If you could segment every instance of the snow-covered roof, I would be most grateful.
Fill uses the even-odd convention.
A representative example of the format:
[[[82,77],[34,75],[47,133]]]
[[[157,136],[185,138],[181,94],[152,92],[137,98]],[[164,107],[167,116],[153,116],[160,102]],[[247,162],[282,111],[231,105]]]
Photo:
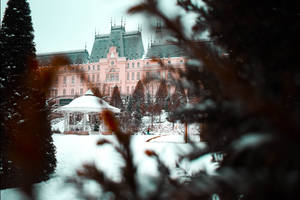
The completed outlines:
[[[77,98],[72,101],[67,105],[61,107],[56,110],[59,112],[78,112],[89,113],[94,112],[99,113],[105,109],[107,109],[115,113],[119,113],[120,111],[120,109],[112,106],[100,98],[95,96],[91,90],[89,90],[82,96]]]

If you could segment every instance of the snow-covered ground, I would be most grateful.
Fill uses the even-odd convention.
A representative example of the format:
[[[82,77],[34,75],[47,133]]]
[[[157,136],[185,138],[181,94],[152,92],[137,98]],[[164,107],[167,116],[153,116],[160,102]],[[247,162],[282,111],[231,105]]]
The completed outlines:
[[[34,185],[38,194],[38,199],[45,200],[75,200],[79,199],[76,189],[65,182],[65,178],[69,176],[73,176],[78,169],[85,163],[95,163],[97,167],[103,170],[110,177],[116,180],[120,179],[120,173],[119,169],[123,164],[121,157],[110,145],[97,146],[96,143],[99,139],[104,138],[110,140],[117,144],[116,136],[92,135],[83,136],[56,134],[52,136],[56,147],[57,167],[55,172],[50,180]],[[154,150],[171,170],[172,177],[181,177],[182,171],[175,167],[180,155],[190,152],[192,149],[192,145],[184,143],[184,127],[181,123],[176,123],[173,130],[173,124],[166,120],[166,114],[164,113],[161,118],[161,122],[155,121],[154,128],[149,132],[153,135],[145,135],[147,128],[151,122],[149,117],[144,117],[140,132],[132,136],[131,148],[134,153],[134,160],[138,167],[139,181],[142,181],[143,177],[150,176],[158,176],[158,173],[155,160],[145,154],[145,150]],[[201,170],[207,170],[208,173],[213,173],[217,165],[211,162],[211,155],[206,155],[199,159],[192,162],[183,162],[180,167],[184,169],[186,175],[191,175]],[[23,200],[24,198],[20,193],[18,189],[7,189],[1,191],[2,200]],[[198,128],[198,125],[190,124],[188,131],[190,136],[190,140],[195,141],[197,146],[201,148],[205,146],[200,140]],[[58,129],[63,131],[63,121],[57,120],[52,125],[52,129]],[[94,194],[99,190],[93,189]],[[155,137],[156,139],[148,140]]]

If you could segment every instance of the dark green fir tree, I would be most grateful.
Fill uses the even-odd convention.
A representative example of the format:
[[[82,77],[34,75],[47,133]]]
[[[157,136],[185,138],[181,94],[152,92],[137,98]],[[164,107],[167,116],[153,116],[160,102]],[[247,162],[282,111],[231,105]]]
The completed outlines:
[[[124,109],[123,103],[120,95],[120,90],[119,92],[118,86],[115,86],[113,90],[110,102],[110,106],[111,105],[121,109]]]
[[[161,82],[158,89],[156,94],[155,105],[155,111],[159,116],[159,121],[161,121],[161,111],[167,107],[167,103],[168,93],[167,86],[165,81],[161,81]]]
[[[48,179],[50,174],[54,171],[56,165],[55,150],[51,135],[50,123],[48,119],[49,110],[46,105],[46,95],[45,90],[40,83],[35,56],[35,46],[33,41],[34,37],[29,5],[26,0],[9,0],[7,4],[7,8],[4,15],[0,36],[0,48],[1,92],[1,107],[0,105],[1,137],[1,188],[16,187],[30,184]]]

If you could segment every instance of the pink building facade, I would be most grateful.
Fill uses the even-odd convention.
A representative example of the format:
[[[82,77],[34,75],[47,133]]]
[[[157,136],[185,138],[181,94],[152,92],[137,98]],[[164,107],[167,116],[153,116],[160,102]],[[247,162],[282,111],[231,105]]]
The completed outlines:
[[[130,95],[133,92],[138,81],[144,79],[152,77],[156,78],[158,80],[169,80],[176,75],[169,70],[168,69],[171,65],[173,68],[184,69],[186,60],[183,56],[163,57],[160,58],[165,67],[161,67],[160,63],[149,58],[130,58],[123,53],[117,52],[120,51],[120,45],[116,44],[112,44],[107,47],[106,55],[99,56],[99,59],[89,59],[88,61],[61,67],[53,84],[50,93],[50,98],[55,99],[58,104],[62,105],[77,96],[81,96],[91,87],[97,87],[108,96],[110,96],[115,86],[119,88],[121,95],[126,96]],[[159,85],[157,80],[145,84],[145,92],[153,96],[156,94]],[[170,84],[169,87],[169,91],[174,90]],[[152,47],[158,47],[154,45]]]

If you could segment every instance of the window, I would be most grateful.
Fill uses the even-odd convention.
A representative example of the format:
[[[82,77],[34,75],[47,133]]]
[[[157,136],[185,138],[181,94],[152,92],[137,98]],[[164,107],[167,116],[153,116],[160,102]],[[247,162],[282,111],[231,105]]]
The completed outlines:
[[[110,74],[110,80],[113,81],[114,81],[114,74]]]
[[[99,74],[97,74],[97,82],[99,82]]]
[[[100,70],[100,65],[97,65],[97,70]]]
[[[127,68],[129,68],[130,64],[131,63],[127,63]]]
[[[183,63],[183,60],[180,60],[180,63]]]
[[[135,76],[134,78],[135,75],[133,71],[132,74],[132,80],[134,80]]]
[[[83,83],[83,76],[80,76],[80,83]]]
[[[71,89],[71,95],[74,95],[74,89]]]
[[[138,67],[140,67],[140,63],[138,61],[137,66]]]
[[[93,70],[95,70],[95,66],[93,64]]]
[[[127,94],[129,94],[129,86],[127,86]]]
[[[132,64],[132,68],[134,68],[134,61]]]
[[[110,80],[109,79],[109,74],[106,74],[106,81]]]
[[[150,78],[150,72],[146,72],[146,78]]]
[[[88,70],[90,70],[90,65],[88,65]]]
[[[66,67],[64,67],[64,72],[66,72]]]
[[[55,98],[58,94],[58,91],[56,89],[55,92]]]
[[[80,91],[80,95],[83,95],[83,88],[81,88]]]
[[[157,78],[160,78],[160,72],[158,70],[157,74]]]
[[[168,64],[171,64],[171,61],[169,59]]]
[[[140,80],[140,72],[137,72],[137,80]]]
[[[131,89],[131,93],[135,92],[134,91],[134,86],[132,86]]]
[[[92,82],[95,82],[95,75],[93,73],[92,78]]]
[[[58,77],[56,77],[55,82],[57,85],[58,83]]]
[[[116,77],[116,81],[119,81],[119,74],[117,72],[115,76]]]
[[[128,82],[130,78],[130,75],[128,71],[127,73],[127,78]]]
[[[63,89],[63,95],[66,95],[66,89]]]
[[[171,73],[172,72],[168,71],[167,79],[171,79],[172,75],[171,77]]]
[[[90,75],[87,76],[88,80],[86,81],[90,82]]]
[[[115,65],[114,64],[114,61],[111,61],[111,66]]]
[[[76,83],[75,82],[75,78],[76,77],[72,76],[72,84]]]
[[[67,81],[67,77],[65,75],[63,78],[63,84],[66,84]]]

